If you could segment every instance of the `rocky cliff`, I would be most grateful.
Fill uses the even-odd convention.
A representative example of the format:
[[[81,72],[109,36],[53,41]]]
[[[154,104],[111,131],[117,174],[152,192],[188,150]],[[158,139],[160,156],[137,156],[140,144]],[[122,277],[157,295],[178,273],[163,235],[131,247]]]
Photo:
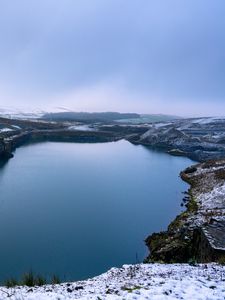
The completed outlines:
[[[12,145],[6,144],[8,143],[5,143],[4,139],[1,138],[0,141],[0,159],[2,160],[6,160],[12,157],[13,157],[11,146]]]
[[[183,201],[187,209],[176,218],[168,227],[168,231],[151,234],[146,240],[146,244],[150,250],[150,254],[146,261],[182,262],[186,262],[196,257],[196,250],[193,233],[196,229],[211,223],[212,218],[218,220],[225,221],[225,160],[216,160],[207,162],[190,167],[181,173],[181,178],[190,184],[190,188]]]
[[[215,118],[206,118],[202,119],[195,119],[175,120],[170,122],[153,124],[150,127],[145,133],[140,135],[136,134],[127,138],[133,143],[142,144],[156,148],[160,148],[170,152],[170,154],[179,155],[184,155],[201,162],[212,159],[219,159],[225,157],[225,119]]]

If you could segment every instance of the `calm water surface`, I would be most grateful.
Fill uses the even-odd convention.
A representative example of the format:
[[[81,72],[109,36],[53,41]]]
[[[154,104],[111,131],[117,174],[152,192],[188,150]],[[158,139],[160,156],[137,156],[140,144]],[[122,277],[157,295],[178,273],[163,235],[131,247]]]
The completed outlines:
[[[141,146],[135,146],[126,141],[97,144],[54,143],[49,142],[24,146],[16,150],[15,157],[0,169],[0,280],[13,276],[18,276],[31,269],[35,272],[48,276],[52,274],[57,274],[65,280],[86,278],[103,272],[111,267],[143,260],[147,252],[143,241],[151,232],[165,229],[168,224],[181,210],[180,205],[182,197],[181,192],[187,190],[187,185],[178,177],[180,171],[192,163],[189,159],[182,157],[175,157],[162,153],[153,151]]]

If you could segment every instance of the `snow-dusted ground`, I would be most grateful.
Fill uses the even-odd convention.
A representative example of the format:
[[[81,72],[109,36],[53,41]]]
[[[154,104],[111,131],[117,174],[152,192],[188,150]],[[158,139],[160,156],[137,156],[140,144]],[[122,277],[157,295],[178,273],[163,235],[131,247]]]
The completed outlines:
[[[10,128],[2,128],[1,130],[0,128],[0,133],[9,132],[14,130]]]
[[[221,185],[216,185],[213,189],[213,190],[207,193],[203,194],[198,197],[198,200],[201,204],[200,208],[201,210],[214,209],[224,209],[225,207],[225,196],[224,198],[225,192],[225,184]]]
[[[73,130],[88,131],[96,131],[97,129],[93,127],[91,127],[88,125],[72,125],[74,126],[69,126],[68,128],[69,130]]]
[[[212,211],[215,218],[219,214],[221,218],[225,218],[225,178],[216,176],[221,170],[222,174],[225,170],[225,160],[219,160],[214,162],[214,164],[207,168],[204,163],[197,166],[196,171],[190,174],[187,174],[187,177],[194,178],[197,183],[192,189],[192,194],[195,198],[198,205],[198,212],[199,214],[195,214],[196,221],[202,214],[207,215],[207,212]],[[204,219],[204,223],[208,220]]]
[[[220,121],[225,119],[225,117],[223,116],[219,116],[221,117],[207,117],[195,119],[191,122],[193,123],[202,124],[209,124],[213,122],[220,122]]]
[[[161,264],[140,264],[138,265],[125,265],[121,268],[113,268],[106,273],[88,280],[70,283],[65,283],[58,285],[48,285],[41,287],[27,288],[29,287],[6,288],[2,287],[0,290],[0,299],[27,300],[35,299],[46,300],[55,300],[80,299],[85,300],[90,299],[101,300],[121,300],[125,299],[136,300],[140,299],[163,300],[181,299],[186,300],[220,300],[225,299],[225,266],[214,264],[192,266],[185,264],[173,264],[169,265]]]

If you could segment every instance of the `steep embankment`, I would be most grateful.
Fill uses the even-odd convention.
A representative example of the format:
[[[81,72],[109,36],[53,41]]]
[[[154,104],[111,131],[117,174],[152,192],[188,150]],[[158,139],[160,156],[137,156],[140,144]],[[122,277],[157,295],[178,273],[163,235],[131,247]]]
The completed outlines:
[[[0,160],[6,160],[14,156],[13,155],[11,152],[12,148],[11,150],[11,146],[10,146],[6,143],[5,142],[2,138],[0,141]]]
[[[145,261],[186,262],[190,259],[196,258],[196,247],[193,235],[194,230],[204,225],[209,224],[213,217],[215,220],[225,220],[225,160],[207,162],[190,167],[181,173],[181,178],[190,184],[190,188],[184,200],[186,204],[187,210],[180,214],[168,227],[168,231],[152,234],[146,239],[146,243],[151,253]]]
[[[207,118],[203,119],[196,119],[176,120],[169,122],[159,123],[150,125],[149,130],[140,135],[132,135],[127,139],[134,143],[146,145],[158,149],[162,149],[174,155],[183,155],[189,157],[194,160],[202,162],[211,159],[221,159],[225,157],[225,135],[224,131],[225,125],[225,119]]]

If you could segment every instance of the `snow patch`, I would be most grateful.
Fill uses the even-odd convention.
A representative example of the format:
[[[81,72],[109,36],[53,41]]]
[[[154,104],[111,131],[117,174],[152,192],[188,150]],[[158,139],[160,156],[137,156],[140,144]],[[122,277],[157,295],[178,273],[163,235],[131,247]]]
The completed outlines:
[[[10,128],[2,128],[1,130],[0,128],[0,133],[9,132],[14,130]]]
[[[86,131],[96,131],[96,129],[87,125],[75,125],[68,127],[69,130],[73,130]]]
[[[127,299],[134,300],[142,300],[146,299],[157,300],[173,300],[177,299],[190,300],[220,300],[225,298],[225,266],[215,264],[201,265],[194,267],[187,264],[140,264],[138,265],[125,265],[121,268],[113,268],[107,272],[97,277],[83,281],[69,283],[65,283],[58,285],[48,285],[41,287],[30,288],[26,287],[7,288],[3,287],[0,290],[0,299],[24,300],[31,300],[35,299],[44,300],[54,300],[58,299],[63,300],[75,299],[90,300],[123,300]]]
[[[191,122],[194,124],[209,124],[215,122],[220,122],[225,120],[225,117],[212,117],[208,118],[204,118],[196,119]]]
[[[202,204],[201,205],[201,209],[214,209],[225,208],[225,196],[224,198],[225,192],[225,184],[222,185],[218,186],[217,186],[211,191],[207,193],[201,194],[198,198],[198,202],[199,200]]]

